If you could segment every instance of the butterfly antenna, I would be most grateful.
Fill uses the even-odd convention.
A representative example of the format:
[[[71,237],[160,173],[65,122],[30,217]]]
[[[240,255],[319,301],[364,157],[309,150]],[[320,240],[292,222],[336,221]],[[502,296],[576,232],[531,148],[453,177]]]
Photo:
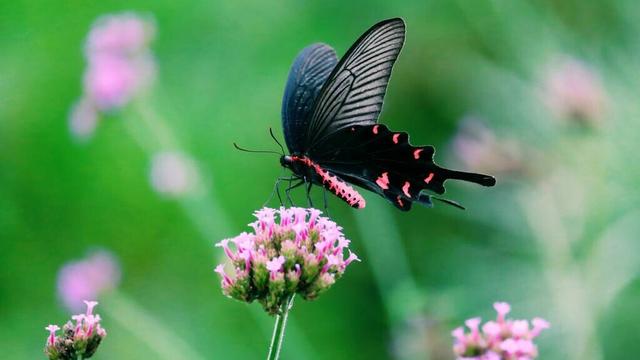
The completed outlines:
[[[283,146],[282,145],[275,136],[273,132],[272,128],[269,128],[269,131],[271,136],[277,144],[278,144],[282,151],[282,155],[285,155],[285,151]]]
[[[260,150],[251,150],[243,148],[238,145],[234,142],[233,144],[236,149],[240,151],[254,153],[269,153],[278,155],[282,155],[282,154],[276,151]]]

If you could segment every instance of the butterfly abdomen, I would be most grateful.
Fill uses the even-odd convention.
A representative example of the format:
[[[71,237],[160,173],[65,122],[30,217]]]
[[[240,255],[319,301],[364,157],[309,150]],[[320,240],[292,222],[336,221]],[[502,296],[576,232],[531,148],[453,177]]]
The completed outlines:
[[[351,206],[355,208],[363,208],[367,205],[365,199],[351,186],[337,176],[331,173],[307,157],[305,156],[294,156],[290,156],[292,161],[306,166],[316,178],[314,179],[324,187],[346,202]]]

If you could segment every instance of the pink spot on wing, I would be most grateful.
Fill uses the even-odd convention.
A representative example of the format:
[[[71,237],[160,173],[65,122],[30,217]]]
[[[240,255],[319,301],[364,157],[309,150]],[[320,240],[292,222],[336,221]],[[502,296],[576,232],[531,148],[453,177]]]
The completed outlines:
[[[410,198],[411,196],[409,192],[410,184],[408,181],[406,182],[405,182],[402,188],[403,192],[406,196]]]
[[[424,179],[425,183],[429,184],[432,179],[433,179],[434,175],[434,173],[429,173],[429,175]]]
[[[394,134],[392,140],[393,138],[393,141],[396,145],[398,142],[398,141],[400,134]]]
[[[375,125],[372,130],[374,134],[378,134],[378,131],[379,125]]]
[[[415,151],[414,149],[413,155],[416,160],[419,159],[420,155],[420,153],[425,149],[416,149]]]
[[[388,172],[384,172],[382,175],[377,178],[376,182],[381,188],[385,190],[389,188],[388,184],[389,186]]]
[[[400,207],[404,207],[404,204],[400,196],[398,196],[396,200]]]

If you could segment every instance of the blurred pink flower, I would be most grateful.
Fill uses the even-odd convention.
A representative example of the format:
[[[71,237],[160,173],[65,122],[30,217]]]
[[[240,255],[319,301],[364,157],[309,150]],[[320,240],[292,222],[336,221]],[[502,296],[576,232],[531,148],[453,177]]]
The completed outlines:
[[[69,128],[75,139],[82,140],[86,140],[92,137],[96,127],[98,119],[98,115],[97,110],[94,104],[86,98],[82,98],[77,103],[73,105],[69,119]]]
[[[199,177],[196,166],[193,160],[182,153],[174,152],[162,152],[155,155],[152,160],[150,172],[150,181],[154,190],[161,194],[168,196],[175,197],[183,195],[195,189],[199,181]]]
[[[154,38],[154,26],[152,21],[132,13],[123,13],[104,16],[95,21],[87,37],[85,48],[85,55],[87,62],[83,83],[83,96],[74,110],[69,119],[72,135],[83,138],[92,133],[95,126],[99,111],[109,111],[119,109],[126,105],[143,91],[152,82],[155,75],[155,63],[148,47],[149,42]],[[93,109],[94,113],[90,114],[89,109]]]
[[[92,254],[81,260],[71,261],[67,263],[59,270],[57,284],[58,290],[58,294],[64,305],[73,312],[79,311],[85,304],[84,299],[97,299],[102,292],[115,288],[119,283],[121,274],[119,264],[112,254],[103,250]],[[87,303],[88,309],[92,309],[91,305]]]
[[[153,21],[131,12],[126,12],[115,15],[108,15],[101,17],[94,22],[92,29],[87,38],[86,45],[86,50],[87,54],[94,54],[98,52],[109,52],[132,53],[143,51],[148,44],[153,38],[155,31]]]
[[[456,328],[452,333],[454,340],[453,350],[458,360],[528,360],[536,358],[538,354],[537,346],[532,341],[538,336],[542,330],[550,327],[548,322],[540,318],[534,318],[532,321],[534,328],[530,331],[528,320],[509,320],[505,317],[510,311],[509,303],[498,302],[493,305],[498,314],[496,320],[486,322],[479,332],[480,318],[469,319],[465,323],[471,333],[465,333],[462,327]]]
[[[120,107],[126,104],[130,99],[137,88],[139,80],[137,70],[131,61],[119,55],[104,54],[96,57],[90,61],[84,80],[85,91],[88,98],[93,100],[98,108],[102,110],[107,110]]]
[[[523,159],[523,148],[521,144],[512,139],[499,139],[496,134],[477,118],[470,116],[463,119],[460,123],[457,134],[454,137],[451,144],[454,153],[459,160],[461,160],[466,168],[474,171],[500,175],[509,175],[527,173],[528,169],[525,168],[525,163]]]
[[[562,57],[551,63],[545,73],[542,86],[542,96],[543,100],[553,113],[559,118],[574,119],[593,125],[598,125],[603,116],[607,100],[606,92],[600,79],[595,71],[579,60],[569,57]]]

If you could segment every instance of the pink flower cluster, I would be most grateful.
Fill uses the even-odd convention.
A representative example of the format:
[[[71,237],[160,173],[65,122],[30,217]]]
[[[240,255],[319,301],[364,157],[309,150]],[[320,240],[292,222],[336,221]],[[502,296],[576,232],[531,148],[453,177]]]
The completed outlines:
[[[199,177],[196,164],[194,160],[185,154],[174,151],[164,151],[154,155],[152,160],[150,172],[150,182],[154,190],[160,194],[167,197],[179,197],[193,191],[198,186]]]
[[[98,118],[98,113],[102,111],[108,111],[121,108],[125,105],[152,81],[155,70],[155,65],[148,46],[154,35],[154,27],[152,22],[132,13],[124,13],[104,16],[98,19],[93,25],[85,43],[85,55],[88,63],[84,76],[84,94],[73,108],[69,120],[72,134],[80,138],[86,138],[93,134]]]
[[[350,242],[345,238],[340,227],[336,223],[321,215],[321,211],[311,208],[279,208],[281,209],[264,208],[255,212],[257,220],[249,225],[254,229],[253,233],[243,233],[234,238],[221,241],[215,245],[223,249],[233,268],[234,275],[228,275],[222,263],[214,269],[222,278],[222,288],[225,295],[242,301],[251,302],[257,299],[270,314],[275,314],[289,297],[297,293],[306,299],[313,299],[333,285],[351,262],[360,260],[348,247]]]
[[[91,357],[96,351],[102,340],[107,334],[100,324],[101,318],[99,314],[94,314],[93,309],[99,303],[94,301],[84,301],[87,307],[86,312],[71,317],[74,322],[69,321],[63,326],[61,336],[55,335],[60,328],[58,325],[50,325],[45,328],[49,333],[45,347],[45,353],[50,360],[85,359]]]
[[[555,61],[546,72],[543,82],[542,96],[545,103],[555,115],[561,118],[578,120],[588,125],[599,125],[608,101],[606,91],[597,73],[581,61],[568,57],[564,57]]]
[[[480,327],[481,318],[469,318],[465,323],[471,332],[466,333],[463,327],[456,328],[451,334],[455,339],[453,350],[459,360],[528,360],[536,358],[538,354],[537,348],[533,341],[543,330],[549,328],[550,324],[546,320],[539,318],[532,319],[531,328],[528,320],[514,320],[505,318],[511,309],[509,304],[504,302],[498,302],[493,305],[497,313],[497,319],[493,321],[488,321]]]
[[[464,164],[468,168],[481,172],[504,175],[511,175],[522,174],[527,172],[523,146],[513,139],[505,138],[500,138],[478,118],[469,116],[461,120],[457,133],[452,141],[452,148],[455,154]]]
[[[80,310],[83,305],[83,300],[88,298],[93,299],[98,298],[101,293],[116,287],[119,283],[121,274],[118,262],[112,254],[106,251],[100,251],[92,254],[83,259],[66,263],[58,272],[57,284],[59,297],[67,308],[74,312]]]

